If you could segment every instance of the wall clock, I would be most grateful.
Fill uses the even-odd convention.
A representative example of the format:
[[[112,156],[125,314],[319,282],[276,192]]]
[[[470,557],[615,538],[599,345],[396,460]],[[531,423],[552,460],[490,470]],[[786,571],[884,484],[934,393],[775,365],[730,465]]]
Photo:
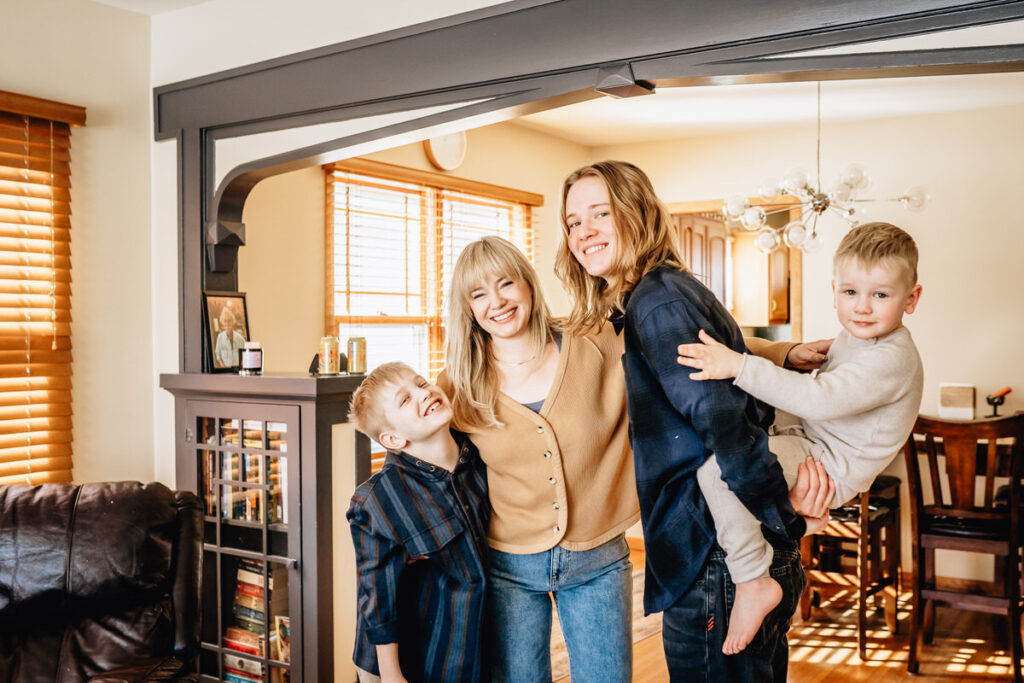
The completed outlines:
[[[464,131],[454,133],[424,140],[425,151],[431,163],[439,169],[449,171],[456,169],[464,160],[467,148],[467,137]]]

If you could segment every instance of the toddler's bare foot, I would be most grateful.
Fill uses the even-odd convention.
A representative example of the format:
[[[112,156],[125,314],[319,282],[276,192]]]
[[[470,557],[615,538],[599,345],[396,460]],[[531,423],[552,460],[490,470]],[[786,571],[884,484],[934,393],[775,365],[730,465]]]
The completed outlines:
[[[729,626],[722,650],[725,655],[732,655],[741,652],[750,642],[757,632],[764,618],[778,605],[782,598],[782,589],[778,582],[768,576],[736,584],[736,595],[730,614]]]

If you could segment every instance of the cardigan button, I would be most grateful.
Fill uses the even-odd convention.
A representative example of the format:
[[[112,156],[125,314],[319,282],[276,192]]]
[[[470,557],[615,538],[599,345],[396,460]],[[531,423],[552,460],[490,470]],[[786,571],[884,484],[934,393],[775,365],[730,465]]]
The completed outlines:
[[[558,526],[557,525],[553,527],[553,533],[558,533],[560,530]]]
[[[543,426],[537,426],[537,433],[539,434],[543,434]]]
[[[548,480],[551,485],[555,484],[556,482],[555,478],[551,477],[550,476]]]
[[[544,458],[550,458],[552,454],[551,453],[550,451],[546,451],[543,455]]]
[[[554,504],[553,502],[553,508],[554,510],[558,510],[559,509],[559,505],[556,501]]]

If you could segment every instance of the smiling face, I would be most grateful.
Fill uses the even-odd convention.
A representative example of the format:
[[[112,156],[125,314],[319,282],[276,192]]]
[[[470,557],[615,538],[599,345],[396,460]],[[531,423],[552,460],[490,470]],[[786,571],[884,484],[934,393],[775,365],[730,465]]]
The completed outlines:
[[[387,448],[400,451],[410,443],[420,443],[435,435],[441,430],[446,430],[453,416],[450,403],[444,391],[417,374],[410,372],[387,384],[379,394],[384,402],[384,420],[389,427],[379,435],[378,441]]]
[[[532,307],[532,292],[526,281],[520,278],[501,276],[488,276],[481,280],[469,293],[469,302],[474,318],[479,326],[493,338],[502,339],[510,339],[529,333],[529,324]]]
[[[880,263],[866,270],[854,256],[837,263],[833,288],[837,313],[840,324],[855,338],[866,339],[885,336],[901,326],[903,313],[910,314],[915,310],[921,291],[920,285],[911,285],[906,274],[902,268]]]
[[[235,317],[231,310],[225,307],[221,311],[219,318],[220,323],[222,328],[230,338],[232,334],[236,321]]]
[[[601,278],[612,284],[614,280],[619,253],[619,246],[616,225],[612,213],[609,193],[605,182],[597,176],[588,175],[580,178],[569,188],[565,198],[565,220],[568,247],[574,257],[591,276]]]

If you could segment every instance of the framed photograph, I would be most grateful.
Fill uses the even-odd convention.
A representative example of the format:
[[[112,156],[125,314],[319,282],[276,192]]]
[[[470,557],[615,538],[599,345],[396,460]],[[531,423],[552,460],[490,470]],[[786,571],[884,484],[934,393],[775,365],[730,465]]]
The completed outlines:
[[[249,326],[246,305],[245,293],[239,292],[225,292],[205,291],[204,296],[204,306],[208,348],[210,349],[210,372],[236,372],[240,366],[239,351],[249,339]]]

